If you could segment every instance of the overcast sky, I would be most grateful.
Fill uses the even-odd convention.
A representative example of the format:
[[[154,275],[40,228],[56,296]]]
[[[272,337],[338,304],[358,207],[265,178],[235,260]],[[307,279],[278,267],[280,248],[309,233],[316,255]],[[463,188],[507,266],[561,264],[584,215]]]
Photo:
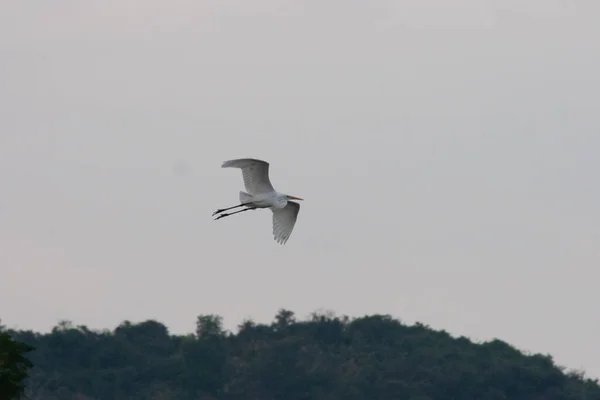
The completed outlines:
[[[553,354],[557,363],[600,377],[600,290],[600,202],[599,3],[591,0],[430,0],[392,1],[324,0],[284,1],[173,0],[35,1],[0,0],[0,319],[10,327],[47,331],[62,318],[93,328],[114,328],[124,320],[160,319],[174,333],[192,332],[197,314],[217,313],[231,330],[246,317],[269,323],[279,308],[292,309],[301,318],[320,308],[351,316],[386,312],[411,324],[417,321],[477,340],[500,338],[525,351]],[[243,182],[239,170],[219,168],[223,160],[245,157],[270,161],[272,181],[277,190],[304,198],[294,233],[284,247],[273,241],[270,210],[245,213],[215,222],[210,215],[217,208],[236,204]]]

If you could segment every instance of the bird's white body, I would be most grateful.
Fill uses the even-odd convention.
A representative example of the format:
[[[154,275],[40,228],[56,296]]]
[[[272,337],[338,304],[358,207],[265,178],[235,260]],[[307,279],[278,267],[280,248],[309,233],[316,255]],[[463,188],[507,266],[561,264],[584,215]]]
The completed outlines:
[[[240,205],[225,209],[217,210],[213,215],[217,214],[229,209],[243,206],[248,207],[238,213],[249,209],[268,208],[273,212],[273,234],[276,241],[281,244],[285,244],[289,238],[294,227],[299,212],[300,204],[289,200],[303,200],[300,198],[280,193],[275,190],[272,185],[269,178],[269,164],[261,160],[246,158],[248,159],[238,159],[226,161],[222,164],[222,168],[241,168],[246,192],[240,191],[239,195]],[[217,219],[230,215],[235,213],[229,214],[221,214]]]
[[[264,193],[260,193],[253,195],[240,191],[239,199],[241,203],[249,204],[254,206],[258,208],[271,208],[282,209],[289,203],[285,195],[275,191]]]

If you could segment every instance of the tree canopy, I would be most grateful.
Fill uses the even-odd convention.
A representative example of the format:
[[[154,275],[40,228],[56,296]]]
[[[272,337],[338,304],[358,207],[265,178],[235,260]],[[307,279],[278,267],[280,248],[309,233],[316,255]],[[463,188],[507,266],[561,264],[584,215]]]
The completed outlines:
[[[247,320],[242,322],[234,334],[223,329],[221,316],[201,314],[197,319],[195,334],[172,335],[162,323],[152,320],[136,323],[125,321],[112,331],[96,331],[64,321],[45,334],[28,331],[9,331],[11,337],[36,348],[27,355],[34,364],[27,382],[27,399],[57,399],[118,400],[122,399],[285,400],[390,400],[395,399],[418,400],[600,400],[600,387],[597,381],[555,365],[550,355],[524,354],[500,339],[477,344],[464,337],[455,338],[443,331],[436,331],[422,324],[406,325],[387,315],[373,315],[352,319],[331,314],[316,313],[304,320],[297,319],[292,311],[281,309],[269,325]]]
[[[19,399],[22,395],[25,389],[25,382],[31,363],[24,355],[33,349],[32,347],[13,339],[9,333],[5,332],[2,326],[0,326],[0,400],[10,400]]]

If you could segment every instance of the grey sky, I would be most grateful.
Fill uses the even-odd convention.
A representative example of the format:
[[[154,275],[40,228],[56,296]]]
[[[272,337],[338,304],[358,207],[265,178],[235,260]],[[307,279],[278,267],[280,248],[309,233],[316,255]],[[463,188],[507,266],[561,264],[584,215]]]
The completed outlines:
[[[600,60],[598,15],[600,3],[592,1],[515,0],[359,1],[355,0],[255,1],[128,0],[31,2],[0,0],[0,318],[9,326],[47,331],[62,318],[94,328],[113,328],[123,320],[159,319],[175,333],[192,331],[198,313],[221,313],[230,329],[247,317],[266,322],[283,306],[302,316],[323,307],[341,314],[389,313],[409,323],[417,321],[480,341],[498,337],[528,351],[554,354],[557,363],[600,377],[600,318],[597,312],[600,257],[600,144],[598,104]],[[258,211],[212,222],[213,209],[234,204],[243,186],[240,171],[220,169],[221,161],[241,157],[261,158],[271,162],[271,179],[278,190],[305,198],[294,233],[283,248],[271,238],[271,212]]]

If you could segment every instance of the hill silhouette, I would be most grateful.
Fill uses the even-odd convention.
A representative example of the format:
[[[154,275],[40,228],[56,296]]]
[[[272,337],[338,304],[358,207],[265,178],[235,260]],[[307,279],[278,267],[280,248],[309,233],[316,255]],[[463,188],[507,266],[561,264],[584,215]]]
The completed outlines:
[[[387,315],[374,315],[351,319],[330,314],[316,313],[306,320],[297,320],[290,310],[280,310],[271,324],[259,324],[248,320],[243,322],[236,333],[225,332],[221,317],[214,315],[199,315],[195,334],[171,335],[166,326],[155,320],[133,323],[126,321],[112,331],[95,331],[63,321],[46,334],[29,331],[7,330],[12,337],[36,348],[26,355],[33,363],[26,389],[26,399],[133,400],[201,399],[236,400],[390,400],[394,399],[423,400],[600,400],[600,387],[597,380],[587,379],[582,373],[570,372],[554,364],[550,355],[526,355],[499,339],[477,344],[464,337],[455,338],[443,331],[436,331],[419,323],[409,326]]]

